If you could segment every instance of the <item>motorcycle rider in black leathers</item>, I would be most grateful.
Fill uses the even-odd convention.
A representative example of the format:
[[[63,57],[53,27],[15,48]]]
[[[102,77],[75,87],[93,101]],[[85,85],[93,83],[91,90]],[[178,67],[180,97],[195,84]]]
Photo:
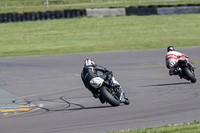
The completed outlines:
[[[101,102],[101,103],[105,103],[105,101],[100,94],[99,95],[98,89],[95,89],[96,88],[98,88],[98,86],[97,86],[94,88],[94,86],[92,83],[92,80],[96,78],[97,80],[101,80],[103,81],[111,76],[113,77],[113,81],[112,81],[113,83],[119,85],[120,87],[120,84],[115,80],[113,76],[112,71],[109,70],[101,66],[95,64],[93,60],[89,59],[86,59],[84,62],[84,67],[81,73],[81,77],[84,84],[86,88],[88,88],[92,93],[95,98],[99,98]],[[125,95],[125,93],[123,93],[124,98],[128,100],[128,99]],[[102,84],[98,85],[101,86],[101,85]]]

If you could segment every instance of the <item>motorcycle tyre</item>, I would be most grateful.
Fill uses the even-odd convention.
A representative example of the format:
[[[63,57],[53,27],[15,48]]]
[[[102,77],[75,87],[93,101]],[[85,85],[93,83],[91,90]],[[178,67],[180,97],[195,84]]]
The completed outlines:
[[[191,72],[186,66],[183,70],[184,74],[186,74],[191,82],[191,83],[195,83],[196,81],[196,79],[193,73],[191,73]]]
[[[120,104],[120,100],[115,99],[107,90],[108,89],[104,86],[100,88],[100,93],[105,100],[107,102],[113,106],[119,106]]]

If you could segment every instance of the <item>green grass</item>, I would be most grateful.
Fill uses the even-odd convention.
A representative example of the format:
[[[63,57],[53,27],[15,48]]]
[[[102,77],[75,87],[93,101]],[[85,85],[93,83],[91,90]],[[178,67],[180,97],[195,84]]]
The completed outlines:
[[[114,133],[200,133],[200,122],[194,122],[192,123],[185,123],[177,125],[178,124],[172,124],[172,125],[170,124],[165,126],[157,127],[148,128],[142,129],[129,130],[117,132],[111,132]]]
[[[93,0],[93,4],[92,5],[91,0],[48,0],[49,2],[49,6],[47,10],[45,3],[44,5],[44,1],[46,0],[1,0],[0,3],[0,13],[15,12],[34,12],[39,11],[54,10],[73,9],[93,8],[108,7],[125,7],[143,5],[168,5],[187,4],[200,4],[200,0],[179,0],[175,1],[167,0],[124,0]],[[106,2],[111,2],[109,3],[104,3]],[[86,4],[84,5],[79,5],[81,4]]]
[[[106,51],[121,50],[142,49],[161,48],[165,48],[169,45],[174,45],[175,47],[192,46],[200,46],[200,40],[199,36],[200,32],[200,24],[199,22],[200,18],[200,14],[191,14],[187,15],[164,15],[140,16],[121,16],[115,17],[93,18],[83,17],[85,18],[63,19],[57,20],[21,22],[15,23],[1,23],[0,26],[0,57],[9,56],[23,56],[28,55],[51,54],[74,53],[85,52]]]
[[[200,64],[200,61],[193,61],[190,63],[195,64]]]

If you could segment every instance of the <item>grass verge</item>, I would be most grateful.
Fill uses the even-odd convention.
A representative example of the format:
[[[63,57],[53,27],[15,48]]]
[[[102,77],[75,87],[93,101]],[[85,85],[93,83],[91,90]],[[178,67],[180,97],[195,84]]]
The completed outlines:
[[[164,15],[140,16],[122,16],[114,17],[92,18],[85,17],[83,18],[65,19],[55,20],[22,22],[14,23],[4,23],[0,24],[0,48],[0,57],[11,56],[40,55],[38,54],[55,54],[88,52],[105,51],[123,50],[140,49],[163,48],[169,45],[174,45],[175,47],[192,46],[200,46],[199,41],[200,43],[199,33],[200,35],[200,24],[199,22],[200,18],[200,14],[189,14],[185,15]]]
[[[199,133],[200,131],[200,122],[192,122],[194,123],[190,123],[174,124],[169,124],[164,126],[149,128],[140,129],[130,130],[125,130],[118,132],[108,132],[111,133]]]

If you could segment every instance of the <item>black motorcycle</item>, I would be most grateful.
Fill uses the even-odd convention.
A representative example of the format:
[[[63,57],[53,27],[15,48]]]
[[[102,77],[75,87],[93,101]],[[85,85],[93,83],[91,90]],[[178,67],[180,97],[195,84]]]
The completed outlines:
[[[121,89],[120,85],[113,83],[112,77],[113,75],[109,73],[107,77],[108,77],[103,83],[101,87],[99,89],[100,94],[106,102],[112,105],[113,106],[119,106],[122,101],[123,100],[124,100],[123,103],[127,105],[131,103],[130,102],[127,97],[126,99],[123,94],[123,90]]]
[[[184,58],[186,59],[180,60],[178,62],[178,66],[177,64],[176,70],[177,74],[181,77],[179,78],[185,78],[183,79],[189,80],[192,82],[190,83],[195,83],[196,81],[194,70],[196,68],[190,63],[188,58]]]

